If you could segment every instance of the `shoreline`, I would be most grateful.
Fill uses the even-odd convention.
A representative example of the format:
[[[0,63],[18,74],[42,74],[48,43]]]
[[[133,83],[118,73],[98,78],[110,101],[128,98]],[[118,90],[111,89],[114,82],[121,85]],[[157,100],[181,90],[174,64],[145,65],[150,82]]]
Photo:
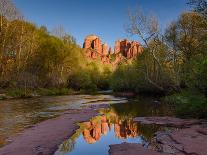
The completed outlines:
[[[8,138],[9,143],[4,146],[0,148],[0,155],[39,155],[43,154],[45,155],[49,155],[53,154],[57,150],[59,145],[65,140],[71,137],[76,131],[79,127],[77,123],[85,122],[100,114],[99,110],[103,108],[109,108],[110,105],[102,103],[103,104],[97,105],[90,104],[81,108],[83,109],[73,109],[63,112],[58,116],[54,118],[48,119],[39,123],[35,124],[30,128],[25,129],[19,134],[12,136]],[[109,151],[108,149],[110,155],[123,155],[129,152],[133,155],[136,155],[137,152],[144,155],[174,154],[178,153],[181,155],[184,153],[196,153],[199,155],[206,155],[201,152],[207,152],[205,139],[207,139],[207,120],[191,119],[182,119],[174,117],[166,116],[152,116],[150,117],[137,117],[133,118],[133,121],[142,124],[154,124],[167,127],[172,127],[176,130],[168,131],[162,131],[156,132],[152,139],[153,141],[152,145],[154,144],[159,145],[159,149],[154,150],[151,146],[151,141],[149,148],[136,143],[131,143],[113,144],[109,145]]]
[[[147,149],[143,146],[139,144],[133,143],[127,143],[115,144],[108,146],[110,147],[109,151],[109,155],[123,155],[127,154],[134,155],[138,154],[147,155],[173,155],[171,154],[188,155],[192,154],[199,155],[206,155],[207,151],[207,147],[206,149],[207,143],[206,139],[207,137],[207,120],[199,120],[181,119],[174,117],[136,117],[133,121],[143,124],[156,124],[162,126],[170,127],[174,127],[175,128],[171,131],[162,131],[155,133],[154,138],[153,138],[151,143]],[[153,144],[158,148],[154,148]]]
[[[42,154],[47,155],[54,153],[58,148],[59,145],[65,140],[72,136],[79,127],[76,123],[81,122],[89,121],[91,118],[98,115],[98,110],[107,106],[105,105],[101,105],[97,106],[93,106],[81,109],[82,110],[69,110],[65,112],[61,115],[55,118],[46,120],[35,125],[32,128],[26,129],[21,133],[8,139],[12,142],[0,148],[0,155],[38,155]]]
[[[76,124],[87,121],[99,114],[98,110],[102,108],[107,108],[110,106],[106,104],[99,105],[91,105],[82,109],[74,109],[66,111],[58,117],[46,120],[37,124],[30,128],[26,129],[19,134],[8,139],[12,142],[0,148],[0,155],[40,155],[42,154],[47,155],[51,155],[57,150],[59,145],[65,140],[71,137],[76,131],[80,127]],[[163,131],[156,133],[153,139],[160,145],[161,150],[157,151],[150,148],[146,148],[139,144],[131,143],[113,144],[109,146],[109,155],[123,155],[129,152],[134,155],[138,152],[144,155],[154,155],[169,154],[178,153],[182,155],[184,149],[185,153],[190,153],[194,152],[200,155],[204,155],[201,151],[207,152],[207,150],[205,147],[207,144],[204,140],[207,138],[207,120],[191,120],[181,119],[173,117],[136,117],[133,121],[143,124],[155,124],[167,126],[172,126],[178,129],[170,131]],[[180,143],[174,143],[175,141]]]

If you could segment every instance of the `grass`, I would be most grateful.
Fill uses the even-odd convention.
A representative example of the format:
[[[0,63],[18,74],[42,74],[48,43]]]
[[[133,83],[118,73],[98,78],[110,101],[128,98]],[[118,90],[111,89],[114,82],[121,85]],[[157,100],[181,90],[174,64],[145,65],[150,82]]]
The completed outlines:
[[[6,95],[7,96],[13,97],[16,98],[22,98],[31,97],[32,91],[33,90],[26,89],[26,90],[22,88],[13,88],[15,89],[11,89],[7,90]]]
[[[7,89],[5,94],[7,95],[5,96],[0,96],[0,100],[1,100],[12,97],[13,98],[25,98],[37,96],[59,96],[63,95],[78,94],[90,94],[92,95],[97,94],[97,90],[95,89],[82,89],[79,91],[77,91],[77,92],[71,89],[67,88],[46,88],[30,89],[26,89],[26,90],[22,88],[9,88],[11,89]]]
[[[26,98],[36,96],[50,96],[67,95],[71,94],[75,91],[70,90],[72,89],[64,88],[49,88],[45,89],[47,88],[30,89],[25,89],[27,90],[20,88],[15,88],[11,89],[8,89],[6,92],[6,96],[7,96],[15,98]],[[4,99],[1,97],[0,95],[0,99]]]
[[[164,99],[165,102],[174,106],[175,108],[176,115],[183,118],[207,118],[207,98],[202,94],[198,92],[186,91],[182,91],[181,93],[177,93],[166,97]]]
[[[36,91],[38,95],[45,96],[51,96],[64,95],[68,95],[72,93],[73,91],[71,89],[65,88],[50,88],[48,89],[44,88],[40,88]]]

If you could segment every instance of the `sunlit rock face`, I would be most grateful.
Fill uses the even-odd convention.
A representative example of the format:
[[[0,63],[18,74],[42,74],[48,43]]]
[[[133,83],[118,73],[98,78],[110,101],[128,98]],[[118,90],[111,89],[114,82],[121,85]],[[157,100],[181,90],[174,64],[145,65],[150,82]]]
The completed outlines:
[[[115,43],[115,49],[114,47],[115,54],[122,53],[123,56],[129,59],[134,57],[143,51],[142,47],[141,46],[138,42],[134,41],[132,41],[130,42],[129,40],[125,39],[123,40],[117,40]]]
[[[127,61],[125,60],[131,59],[135,57],[139,54],[142,53],[143,49],[141,45],[138,42],[134,41],[130,41],[126,39],[122,40],[117,40],[115,43],[114,50],[113,52],[112,47],[108,48],[108,46],[106,43],[102,44],[102,42],[100,38],[98,36],[94,35],[90,35],[86,37],[84,42],[83,47],[85,49],[85,53],[88,58],[95,59],[99,59],[99,57],[103,64],[111,64],[116,65],[123,61],[123,60]],[[110,58],[111,55],[115,55],[115,57],[112,61]]]
[[[87,49],[91,48],[95,50],[100,54],[102,53],[102,44],[100,39],[98,39],[100,38],[94,35],[90,35],[86,37],[84,43],[83,48]]]
[[[109,54],[108,45],[106,43],[102,45],[102,54],[104,55],[108,55]]]
[[[85,53],[88,58],[96,59],[100,58],[102,62],[102,63],[107,64],[111,63],[110,62],[109,55],[108,45],[106,43],[104,44],[103,45],[101,40],[98,36],[94,35],[90,35],[86,37],[84,41],[83,48],[85,49]]]

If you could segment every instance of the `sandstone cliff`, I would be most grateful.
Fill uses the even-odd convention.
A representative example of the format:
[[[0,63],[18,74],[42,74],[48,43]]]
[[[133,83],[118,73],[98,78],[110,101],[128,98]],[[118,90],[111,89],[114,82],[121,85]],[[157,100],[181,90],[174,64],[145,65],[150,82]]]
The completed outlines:
[[[142,48],[140,44],[139,43],[135,41],[131,41],[131,42],[126,39],[122,40],[120,40],[116,41],[114,50],[116,54],[121,53],[122,53],[122,55],[128,59],[135,57],[136,55],[142,52]]]
[[[115,65],[119,64],[119,63],[135,57],[143,51],[143,49],[141,45],[138,42],[134,41],[130,41],[126,39],[122,40],[117,40],[115,43],[114,51],[113,52],[112,47],[108,48],[108,46],[106,43],[102,44],[101,40],[98,36],[94,35],[90,35],[86,37],[84,42],[83,47],[85,50],[85,52],[86,56],[92,59],[96,59],[100,58],[103,63],[106,64],[111,64]]]

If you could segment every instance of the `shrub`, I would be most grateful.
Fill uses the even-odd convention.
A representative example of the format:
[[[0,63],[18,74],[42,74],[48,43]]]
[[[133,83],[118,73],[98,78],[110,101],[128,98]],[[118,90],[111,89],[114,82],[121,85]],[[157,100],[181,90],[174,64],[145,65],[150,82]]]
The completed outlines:
[[[85,71],[80,71],[78,72],[77,72],[71,75],[68,80],[68,84],[69,88],[73,88],[72,89],[80,91],[81,89],[86,90],[95,90],[97,89],[96,85],[92,82],[90,75]]]
[[[39,95],[48,96],[63,95],[67,95],[71,93],[73,91],[71,89],[65,88],[52,88],[48,89],[44,88],[39,88],[37,91],[37,92]]]
[[[183,91],[183,92],[175,94],[174,94],[170,96],[165,97],[165,102],[169,103],[175,106],[175,110],[177,115],[180,117],[186,118],[190,117],[201,118],[207,118],[207,99],[204,95],[197,92],[187,91]]]
[[[16,88],[12,89],[9,89],[6,94],[8,96],[15,97],[13,98],[26,97],[30,97],[31,95],[31,90],[27,89],[18,88],[14,89]]]
[[[137,72],[134,71],[133,67],[122,65],[117,68],[117,69],[112,75],[110,82],[111,88],[115,91],[135,91],[137,82]]]

